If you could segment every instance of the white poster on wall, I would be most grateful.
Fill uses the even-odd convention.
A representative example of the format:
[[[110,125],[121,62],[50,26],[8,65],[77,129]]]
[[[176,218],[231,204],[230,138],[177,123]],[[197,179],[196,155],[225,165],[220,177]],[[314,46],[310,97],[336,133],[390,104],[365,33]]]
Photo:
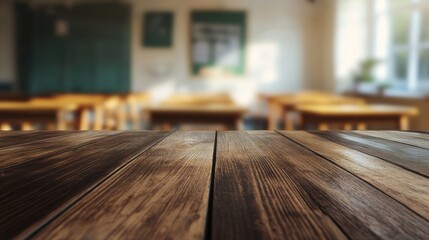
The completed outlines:
[[[210,46],[208,42],[206,41],[200,40],[196,42],[195,42],[193,47],[194,47],[193,51],[194,55],[194,62],[198,64],[208,64],[210,61]]]

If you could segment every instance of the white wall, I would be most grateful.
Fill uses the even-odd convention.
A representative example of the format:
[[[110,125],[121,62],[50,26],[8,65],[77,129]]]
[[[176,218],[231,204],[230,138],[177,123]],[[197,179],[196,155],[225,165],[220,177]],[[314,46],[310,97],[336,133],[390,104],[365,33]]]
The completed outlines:
[[[14,28],[13,19],[14,21],[13,12],[13,6],[11,2],[0,1],[0,81],[3,82],[13,83],[15,80],[15,69],[14,46]]]
[[[330,67],[324,61],[322,48],[328,44],[325,40],[324,30],[325,24],[321,21],[325,20],[324,9],[330,7],[324,2],[332,0],[318,0],[314,3],[304,0],[183,0],[179,1],[175,0],[134,0],[132,18],[132,86],[135,91],[148,90],[152,92],[156,101],[161,99],[170,93],[180,91],[186,92],[199,91],[223,91],[231,93],[240,102],[244,104],[250,104],[255,98],[257,92],[279,92],[300,90],[304,88],[322,89],[326,88],[324,67]],[[248,19],[246,64],[247,72],[245,76],[237,79],[198,79],[190,75],[189,56],[189,20],[190,12],[196,9],[246,10]],[[155,49],[145,48],[141,45],[143,13],[149,10],[169,10],[175,13],[174,40],[172,49]]]

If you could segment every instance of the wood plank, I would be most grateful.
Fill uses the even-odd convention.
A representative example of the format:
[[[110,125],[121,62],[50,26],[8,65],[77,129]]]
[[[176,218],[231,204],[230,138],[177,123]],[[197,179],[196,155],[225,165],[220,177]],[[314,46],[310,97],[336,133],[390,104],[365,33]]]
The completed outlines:
[[[355,239],[372,239],[376,238],[389,239],[422,239],[429,236],[429,222],[389,196],[329,161],[298,145],[280,134],[265,132],[250,132],[251,140],[267,155],[271,155],[283,160],[279,167],[287,171],[294,179],[319,206],[328,215],[338,224],[348,237]]]
[[[73,149],[109,135],[117,133],[118,132],[75,132],[71,134],[63,134],[65,135],[51,138],[47,138],[43,139],[43,137],[50,134],[46,132],[41,132],[33,135],[38,135],[39,141],[26,141],[22,144],[18,144],[0,149],[0,171],[13,166],[21,164],[25,164],[31,161],[35,162],[40,160],[40,158],[45,158],[62,153],[68,149]],[[25,136],[28,138],[32,138],[34,136]]]
[[[0,131],[0,148],[3,148],[11,146],[15,146],[19,144],[23,144],[33,142],[40,140],[44,140],[49,138],[62,136],[77,133],[73,131],[49,131],[43,132],[43,134],[42,135],[40,131]]]
[[[316,153],[322,156],[355,175],[364,180],[416,212],[428,220],[429,220],[429,180],[422,176],[409,171],[404,170],[403,168],[383,160],[349,148],[344,146],[327,140],[319,136],[314,135],[307,132],[280,132],[294,141],[299,143]],[[387,136],[394,135],[393,132]]]
[[[216,157],[216,166],[214,184],[213,207],[212,239],[327,239],[341,239],[346,237],[331,219],[321,211],[306,192],[294,181],[288,169],[282,168],[283,160],[272,154],[267,154],[254,143],[248,133],[240,132],[219,132],[218,137]]]
[[[426,134],[419,133],[415,132],[401,131],[355,131],[356,133],[385,139],[411,145],[424,148],[429,149],[429,136]]]
[[[125,132],[119,134],[111,135],[89,142],[85,145],[72,148],[66,148],[60,153],[47,157],[10,167],[0,172],[0,237],[7,239],[14,237],[23,238],[29,236],[101,182],[113,172],[169,134],[162,132]]]
[[[340,144],[373,156],[380,158],[427,177],[429,176],[429,162],[428,158],[429,154],[429,150],[383,139],[370,136],[365,136],[350,132],[312,132],[315,134]]]
[[[215,132],[175,132],[154,147],[139,156],[135,160],[112,176],[60,216],[35,236],[36,239],[56,239],[67,238],[90,239],[143,239],[202,239],[204,234],[208,202],[211,170],[215,139]]]

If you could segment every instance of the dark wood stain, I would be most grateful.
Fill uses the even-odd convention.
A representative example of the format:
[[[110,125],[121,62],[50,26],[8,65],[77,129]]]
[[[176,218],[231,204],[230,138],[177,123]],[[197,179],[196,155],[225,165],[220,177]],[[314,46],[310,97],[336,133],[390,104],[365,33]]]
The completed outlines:
[[[218,132],[216,140],[216,132],[90,132],[0,132],[0,239],[21,238],[48,239],[260,239],[426,239],[429,234],[429,163],[428,134],[412,132],[247,132]]]
[[[12,146],[16,147],[16,145],[27,144],[32,144],[37,141],[40,140],[45,140],[49,138],[53,138],[57,137],[62,138],[67,135],[71,134],[75,134],[79,132],[73,131],[52,131],[44,132],[42,135],[40,131],[5,131],[1,132],[0,130],[0,148],[4,148]]]
[[[279,134],[268,132],[250,132],[252,141],[266,154],[275,156],[283,160],[280,167],[288,171],[313,200],[317,202],[320,208],[333,219],[351,239],[372,239],[376,238],[391,239],[422,239],[429,236],[429,222],[384,193],[327,160],[318,156]]]
[[[282,167],[283,159],[263,151],[260,146],[252,141],[252,136],[243,132],[219,132],[218,136],[214,187],[212,235],[212,239],[297,239],[341,239],[346,237],[331,219],[320,210],[310,197],[292,177],[288,170]]]
[[[404,170],[403,168],[376,157],[372,156],[330,141],[326,141],[324,138],[305,132],[291,132],[281,131],[282,134],[304,146],[327,159],[371,184],[372,185],[408,207],[429,220],[429,210],[428,206],[429,200],[429,180],[423,176],[417,174],[413,172]]]
[[[62,239],[66,238],[85,239],[202,239],[204,232],[208,202],[211,169],[215,138],[215,132],[175,132],[154,147],[139,156],[135,160],[106,181],[93,191],[35,236],[36,239]]]
[[[75,132],[71,134],[64,134],[63,136],[49,137],[45,139],[39,139],[32,142],[27,142],[22,144],[18,144],[1,149],[0,150],[0,171],[2,171],[13,166],[28,164],[32,162],[37,162],[43,159],[63,153],[65,151],[79,149],[80,146],[84,146],[88,144],[91,144],[100,138],[105,137],[109,135],[116,134],[116,132]],[[44,134],[39,134],[39,136],[43,136]]]
[[[108,133],[104,138],[97,139],[89,142],[85,145],[72,148],[64,148],[62,152],[46,158],[41,158],[36,161],[30,161],[26,164],[12,166],[0,172],[0,237],[6,239],[13,237],[21,238],[29,235],[78,198],[89,189],[94,186],[113,171],[129,161],[167,135],[167,133],[159,132],[126,132],[110,136]]]
[[[429,178],[429,150],[396,142],[375,137],[348,132],[333,132],[319,131],[313,133],[320,136],[343,145],[385,160],[425,176]]]

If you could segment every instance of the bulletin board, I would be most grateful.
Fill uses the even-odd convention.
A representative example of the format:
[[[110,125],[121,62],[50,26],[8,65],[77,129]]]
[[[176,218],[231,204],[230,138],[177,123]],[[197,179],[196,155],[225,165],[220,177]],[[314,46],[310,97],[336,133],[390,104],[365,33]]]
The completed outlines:
[[[246,35],[246,13],[242,11],[193,11],[191,14],[191,26],[190,30],[191,48],[191,71],[193,75],[202,76],[210,75],[210,73],[216,73],[216,75],[229,76],[240,76],[245,74],[245,57]]]

